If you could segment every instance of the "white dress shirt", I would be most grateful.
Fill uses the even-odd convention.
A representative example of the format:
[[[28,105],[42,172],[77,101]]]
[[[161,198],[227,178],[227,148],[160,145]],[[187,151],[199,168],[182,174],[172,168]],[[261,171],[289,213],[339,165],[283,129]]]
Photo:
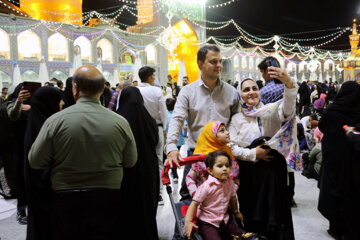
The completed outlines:
[[[207,87],[201,78],[200,79],[183,87],[179,94],[170,122],[167,136],[166,151],[168,153],[177,149],[177,142],[179,138],[179,134],[186,118],[188,118],[188,146],[191,148],[195,148],[197,140],[204,126],[211,121],[220,121],[228,125],[230,120],[230,117],[238,111],[239,103],[237,92],[234,87],[219,80],[216,86],[212,91],[208,86]]]
[[[165,128],[167,124],[168,120],[168,112],[165,103],[164,95],[163,94],[161,88],[150,85],[151,84],[141,82],[138,87],[141,93],[144,100],[144,105],[147,110],[152,117],[156,120],[157,124],[161,124]]]

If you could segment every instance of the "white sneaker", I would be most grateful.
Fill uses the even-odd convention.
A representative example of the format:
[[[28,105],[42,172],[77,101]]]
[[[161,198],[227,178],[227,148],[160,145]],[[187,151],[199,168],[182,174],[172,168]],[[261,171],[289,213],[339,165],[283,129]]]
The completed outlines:
[[[178,182],[178,178],[173,178],[173,182],[177,184]]]
[[[158,200],[158,204],[159,206],[163,206],[164,204],[164,202],[162,196],[159,196]]]

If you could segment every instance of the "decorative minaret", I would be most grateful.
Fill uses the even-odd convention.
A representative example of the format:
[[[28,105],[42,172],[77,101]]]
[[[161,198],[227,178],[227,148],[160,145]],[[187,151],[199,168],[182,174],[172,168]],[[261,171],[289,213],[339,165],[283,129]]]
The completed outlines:
[[[83,0],[60,0],[62,1],[56,0],[20,0],[21,9],[25,12],[31,17],[35,19],[41,19],[49,21],[55,21],[59,22],[77,24],[82,25],[82,4]]]
[[[351,48],[352,53],[356,52],[357,50],[360,39],[360,37],[357,33],[357,24],[356,26],[357,21],[355,18],[353,21],[353,28],[352,35],[349,36]]]

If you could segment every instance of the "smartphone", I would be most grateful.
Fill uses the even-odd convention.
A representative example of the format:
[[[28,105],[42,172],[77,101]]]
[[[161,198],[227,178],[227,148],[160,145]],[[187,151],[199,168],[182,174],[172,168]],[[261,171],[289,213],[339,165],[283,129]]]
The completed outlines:
[[[276,60],[270,59],[266,61],[267,68],[268,67],[272,66],[275,67],[280,68],[280,67],[277,62]],[[274,79],[275,84],[282,84],[282,82],[278,79]]]
[[[27,90],[30,94],[30,96],[33,96],[37,89],[41,87],[41,83],[39,82],[25,82],[27,81],[23,82],[23,90]]]

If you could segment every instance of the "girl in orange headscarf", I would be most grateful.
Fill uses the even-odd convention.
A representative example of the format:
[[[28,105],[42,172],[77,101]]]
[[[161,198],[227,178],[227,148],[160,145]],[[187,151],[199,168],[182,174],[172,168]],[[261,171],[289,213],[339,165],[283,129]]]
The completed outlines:
[[[218,121],[212,121],[205,125],[197,140],[197,144],[194,151],[194,155],[197,154],[201,154],[206,155],[217,150],[221,150],[229,154],[232,160],[232,165],[230,169],[230,176],[234,181],[238,188],[239,182],[238,175],[239,171],[239,167],[231,150],[227,145],[230,141],[230,137],[229,133],[226,129],[225,124]],[[190,195],[193,197],[197,189],[197,187],[207,180],[208,176],[208,172],[204,162],[198,162],[193,164],[191,169],[186,177],[186,182]]]

